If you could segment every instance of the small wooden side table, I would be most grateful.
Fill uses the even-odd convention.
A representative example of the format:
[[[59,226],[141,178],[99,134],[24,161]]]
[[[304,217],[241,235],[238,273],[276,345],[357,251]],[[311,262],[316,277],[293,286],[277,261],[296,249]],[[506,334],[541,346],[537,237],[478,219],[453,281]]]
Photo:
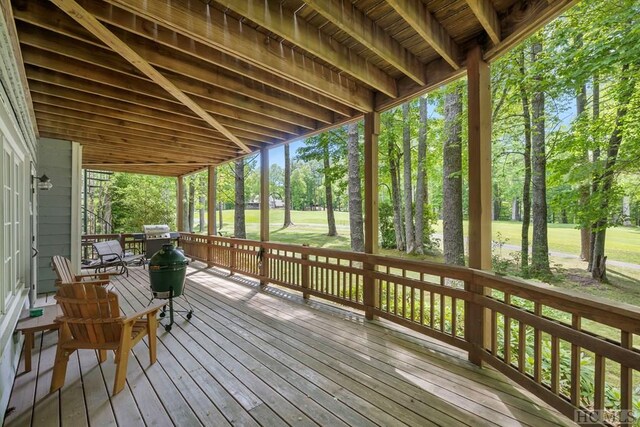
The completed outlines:
[[[59,324],[55,322],[56,317],[63,315],[61,308],[57,303],[52,305],[44,306],[44,312],[42,316],[34,317],[29,317],[29,310],[27,309],[23,310],[21,317],[17,324],[16,331],[22,332],[25,337],[24,349],[25,365],[25,372],[31,371],[32,349],[34,345],[34,333],[39,331],[56,330],[59,328]]]

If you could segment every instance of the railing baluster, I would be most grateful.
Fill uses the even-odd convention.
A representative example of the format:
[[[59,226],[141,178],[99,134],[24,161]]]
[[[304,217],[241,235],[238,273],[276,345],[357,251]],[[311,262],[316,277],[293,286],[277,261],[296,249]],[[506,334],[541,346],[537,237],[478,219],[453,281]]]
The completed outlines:
[[[511,318],[505,315],[503,317],[504,323],[503,327],[504,331],[503,333],[504,349],[504,362],[511,366]],[[504,301],[506,305],[511,305],[511,298],[510,294],[504,293]]]
[[[494,309],[491,312],[491,351],[493,356],[497,358],[498,342],[498,324],[497,320],[498,314]]]
[[[551,389],[553,393],[558,394],[559,392],[560,370],[560,342],[558,336],[552,336],[551,339]]]
[[[451,298],[451,305],[452,303],[451,310],[452,315],[451,326],[452,336],[456,338],[457,332],[456,334],[457,320],[457,305],[456,298],[452,297]]]
[[[534,381],[540,383],[542,379],[542,333],[538,328],[534,328],[534,362],[533,371]],[[538,317],[542,317],[542,306],[539,302],[535,302],[534,307],[534,314]]]
[[[523,321],[519,321],[518,340],[518,370],[523,374],[525,370],[526,348],[526,326]]]
[[[621,405],[621,410],[627,410],[631,411],[633,407],[633,403],[632,399],[633,393],[633,370],[623,364],[620,364],[620,369]],[[633,334],[623,330],[621,333],[621,347],[627,349],[633,349]],[[623,420],[622,426],[631,426],[634,420]]]
[[[440,331],[443,332],[445,331],[445,320],[446,316],[445,303],[445,295],[441,293],[440,294]]]
[[[604,409],[604,399],[606,358],[605,360],[601,355],[597,354],[595,355],[594,378],[594,410],[600,410]]]
[[[570,393],[571,403],[575,406],[580,406],[580,347],[574,344],[571,344],[571,389]],[[581,317],[576,314],[572,314],[572,327],[576,330],[581,330]]]
[[[434,329],[435,319],[434,321],[435,313],[434,292],[429,292],[429,300],[430,308],[429,306],[430,314],[430,318],[429,325],[431,329]]]

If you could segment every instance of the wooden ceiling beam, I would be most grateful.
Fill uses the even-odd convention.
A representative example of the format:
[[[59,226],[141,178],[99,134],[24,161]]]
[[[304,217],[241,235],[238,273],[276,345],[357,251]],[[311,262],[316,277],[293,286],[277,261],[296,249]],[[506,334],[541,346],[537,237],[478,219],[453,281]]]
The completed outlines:
[[[180,89],[188,93],[211,98],[250,111],[265,111],[271,116],[290,123],[309,127],[314,119],[330,125],[334,119],[333,111],[344,116],[352,114],[350,108],[303,88],[294,89],[291,83],[281,78],[275,78],[279,83],[266,87],[260,82],[234,78],[214,68],[203,66],[202,62],[196,64],[195,59],[219,66],[234,64],[234,72],[255,68],[239,61],[169,30],[158,31],[158,26],[140,18],[134,20],[131,14],[104,3],[86,2],[92,12],[106,8],[130,15],[131,19],[126,20],[141,38],[114,27],[109,29],[122,39],[141,56],[153,65],[166,70],[180,62],[180,57],[191,58],[191,64],[186,71],[180,67],[176,69],[180,74],[172,74],[168,76]],[[125,71],[107,66],[102,50],[113,56],[112,51],[96,41],[65,14],[46,2],[28,2],[15,11],[21,43],[50,51],[61,45],[66,47],[55,51],[68,57],[74,52],[79,59],[85,62],[93,62],[115,71]],[[245,74],[250,78],[260,77],[269,84],[267,76],[273,76],[260,70]],[[159,40],[155,44],[148,31],[151,26],[157,27],[154,35],[163,35],[164,44]],[[195,70],[202,84],[185,77],[188,70]],[[81,49],[85,43],[101,47],[99,52],[92,48]],[[42,29],[52,31],[51,38],[44,35]],[[224,55],[225,60],[215,61],[215,56]],[[91,60],[91,53],[97,54],[97,60]],[[71,39],[81,41],[80,47]],[[118,22],[113,19],[102,22]],[[159,48],[158,43],[168,46]],[[140,77],[137,70],[134,75]],[[110,16],[103,11],[103,15]]]
[[[297,17],[294,12],[287,10],[281,2],[270,2],[262,0],[217,0],[217,2],[290,42],[307,52],[329,63],[360,81],[391,97],[395,97],[397,93],[396,83],[393,78],[349,49],[332,38],[323,34],[321,30],[309,24],[303,19]]]
[[[68,122],[70,124],[77,122],[91,124],[99,127],[114,128],[122,128],[132,132],[141,132],[148,135],[152,138],[160,139],[170,141],[174,140],[191,141],[195,143],[201,143],[215,146],[218,150],[227,151],[233,154],[237,154],[238,152],[234,145],[230,145],[226,139],[219,139],[161,127],[113,118],[96,114],[41,104],[34,105],[37,118],[43,117],[49,119]]]
[[[128,129],[114,128],[99,122],[83,120],[71,117],[67,117],[36,111],[36,115],[39,124],[46,125],[52,125],[60,127],[67,127],[76,128],[80,130],[105,132],[120,136],[138,137],[167,144],[175,144],[177,148],[192,149],[197,149],[202,148],[214,150],[217,152],[232,155],[238,154],[237,152],[222,144],[181,139],[176,137],[165,137],[152,133]]]
[[[258,82],[278,91],[276,94],[262,88],[259,94],[267,95],[278,100],[273,105],[289,109],[328,124],[332,122],[332,118],[327,113],[335,112],[343,116],[351,115],[351,109],[343,104],[321,95],[316,92],[294,84],[287,80],[246,63],[240,62],[235,58],[201,43],[163,26],[155,24],[143,17],[134,15],[130,12],[104,2],[97,2],[89,0],[79,0],[78,2],[101,21],[164,46],[191,56],[231,72]],[[230,90],[241,92],[255,89],[251,86],[243,87],[237,80],[233,80],[234,84],[225,84]],[[34,2],[39,4],[31,4],[27,7],[32,10],[41,7],[40,2]],[[251,95],[248,91],[247,96]]]
[[[215,113],[227,110],[232,112],[232,118],[242,113],[243,119],[250,123],[268,125],[274,129],[292,133],[301,132],[297,127],[313,130],[318,126],[315,120],[244,97],[221,90],[215,90],[212,86],[173,74],[168,77],[179,87],[186,92],[191,94],[208,112]],[[46,73],[55,72],[51,79],[60,79],[72,77],[116,88],[178,104],[174,99],[154,83],[148,80],[134,77],[83,62],[69,57],[63,58],[54,56],[27,45],[23,45],[24,63],[29,65],[31,78],[37,73],[40,81],[46,81]]]
[[[159,139],[143,134],[121,131],[99,127],[87,123],[83,124],[73,123],[73,126],[69,126],[70,122],[62,120],[57,120],[54,118],[45,118],[39,114],[35,114],[38,119],[39,126],[51,128],[67,128],[80,132],[93,133],[121,138],[130,138],[144,142],[149,149],[163,149],[170,147],[178,152],[195,151],[212,154],[215,154],[215,158],[224,157],[223,154],[230,155],[236,155],[228,150],[221,150],[215,146],[190,142],[179,140]]]
[[[487,61],[492,61],[497,59],[538,30],[543,26],[578,2],[578,0],[520,0],[509,8],[510,12],[501,18],[501,31],[502,39],[500,43],[494,46],[488,47],[485,51],[483,59]]]
[[[187,162],[167,162],[163,163],[157,162],[141,162],[137,163],[129,162],[120,163],[110,162],[105,162],[101,163],[94,163],[94,165],[106,167],[119,166],[146,166],[150,167],[159,166],[198,166],[203,167],[210,166],[214,166],[218,163]]]
[[[147,159],[154,157],[161,157],[167,160],[175,160],[186,161],[195,159],[213,161],[220,160],[226,156],[214,155],[205,150],[176,150],[168,144],[165,147],[160,144],[154,144],[150,141],[133,137],[125,137],[99,132],[94,132],[44,125],[39,125],[39,129],[43,132],[59,135],[64,135],[77,141],[86,143],[96,148],[102,148],[110,150],[109,155],[117,156],[128,159],[137,155]]]
[[[101,97],[97,97],[86,93],[70,89],[33,81],[31,89],[34,96],[39,102],[43,102],[43,96],[49,96],[66,101],[71,101],[106,108],[112,110],[141,115],[153,119],[160,119],[178,124],[185,123],[203,130],[209,130],[213,131],[206,123],[194,117],[181,116],[173,113],[118,100]],[[255,141],[254,145],[259,146],[263,143],[267,144],[275,142],[278,140],[282,141],[286,140],[286,134],[270,131],[274,136],[268,136],[253,130],[247,130],[247,127],[239,125],[236,121],[222,117],[218,117],[220,121],[235,129],[234,131],[238,136]],[[220,132],[215,135],[220,136]]]
[[[226,139],[213,133],[203,133],[198,129],[183,125],[177,125],[172,122],[168,122],[150,119],[146,117],[119,112],[114,113],[112,110],[102,108],[98,106],[88,107],[84,104],[71,101],[66,102],[65,105],[55,104],[49,101],[58,101],[52,97],[52,99],[47,99],[43,102],[34,101],[34,108],[37,113],[44,113],[73,118],[78,118],[116,126],[121,126],[125,127],[132,126],[135,130],[140,128],[147,130],[166,136],[167,135],[172,136],[176,135],[181,136],[185,139],[191,139],[203,142],[207,142],[219,146],[228,148],[235,153],[240,152],[234,144],[230,144]],[[255,141],[245,141],[248,145],[255,144]]]
[[[28,79],[37,83],[44,83],[126,102],[150,108],[164,111],[189,117],[193,117],[192,112],[169,96],[165,98],[157,98],[151,97],[141,92],[123,89],[62,74],[50,70],[38,69],[28,66],[27,71]],[[296,135],[305,132],[303,128],[260,115],[250,114],[243,114],[239,111],[224,104],[220,104],[207,99],[200,99],[199,104],[207,111],[219,120],[233,119],[236,127],[241,127],[245,130],[276,138],[283,136],[289,138],[287,134]]]
[[[501,30],[497,12],[490,0],[466,0],[469,7],[480,23],[483,27],[490,38],[496,46],[501,41]]]
[[[186,94],[178,88],[158,71],[112,33],[102,24],[73,0],[50,0],[84,27],[92,34],[110,47],[155,82],[165,89],[211,126],[227,137],[231,141],[240,147],[244,152],[248,153],[252,150],[241,141],[217,120],[209,114]]]
[[[216,9],[198,1],[178,2],[167,0],[106,0],[121,8],[159,24],[210,47],[217,49],[231,56],[253,65],[265,71],[322,94],[359,111],[372,111],[373,92],[306,56],[301,55],[293,49],[285,48],[282,44]]]
[[[308,5],[333,24],[400,71],[420,85],[425,83],[424,67],[416,57],[398,42],[386,33],[384,28],[379,26],[353,5],[350,0],[304,0]]]
[[[430,45],[456,70],[460,68],[461,53],[460,49],[447,32],[426,7],[422,0],[386,0],[389,5]]]
[[[137,166],[129,167],[123,166],[103,167],[99,169],[100,164],[83,163],[83,168],[92,168],[96,170],[101,170],[116,172],[161,176],[174,177],[180,176],[194,171],[188,170],[183,167],[171,167],[165,168],[161,167],[147,168],[142,168]]]

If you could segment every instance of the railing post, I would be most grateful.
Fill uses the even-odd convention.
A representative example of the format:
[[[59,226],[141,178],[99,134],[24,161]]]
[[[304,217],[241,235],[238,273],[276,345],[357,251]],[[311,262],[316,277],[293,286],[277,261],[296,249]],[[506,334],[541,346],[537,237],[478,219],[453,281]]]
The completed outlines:
[[[474,274],[470,280],[464,282],[465,289],[469,294],[470,300],[465,301],[465,340],[471,344],[468,356],[469,361],[479,366],[482,366],[482,352],[484,351],[485,335],[486,330],[485,323],[487,317],[482,306],[476,299],[481,298],[484,294],[484,287],[476,284]]]
[[[378,112],[365,113],[364,120],[364,184],[365,206],[364,224],[365,254],[376,254],[378,249],[378,137],[380,130],[380,116]],[[376,268],[375,263],[365,262],[363,266],[364,270],[363,285],[363,302],[365,306],[365,316],[369,321],[374,318],[373,311],[377,305],[378,291],[378,282],[371,274]]]
[[[310,286],[309,280],[310,282],[310,267],[308,263],[308,255],[305,250],[301,256],[302,261],[301,266],[302,270],[301,271],[301,281],[302,281],[301,285],[303,290],[303,299],[309,299],[309,295],[308,290]],[[310,245],[306,244],[303,244],[303,247],[307,248]]]
[[[268,149],[264,148],[260,152],[260,236],[261,243],[269,242],[269,231],[270,221],[269,210],[269,153]],[[268,261],[265,256],[266,252],[265,248],[261,244],[262,259],[261,261],[259,274],[261,278],[260,281],[260,286],[263,287],[267,285]]]
[[[211,238],[211,236],[207,236],[206,241],[206,257],[207,267],[209,268],[213,266],[212,260],[213,254]]]
[[[125,242],[126,242],[126,238],[124,234],[119,234],[118,237],[118,239],[120,243],[120,245],[123,251],[126,251]]]
[[[234,274],[234,270],[236,266],[236,256],[237,256],[235,243],[231,242],[229,247],[230,253],[230,267],[229,265],[230,274],[228,275],[232,276]]]

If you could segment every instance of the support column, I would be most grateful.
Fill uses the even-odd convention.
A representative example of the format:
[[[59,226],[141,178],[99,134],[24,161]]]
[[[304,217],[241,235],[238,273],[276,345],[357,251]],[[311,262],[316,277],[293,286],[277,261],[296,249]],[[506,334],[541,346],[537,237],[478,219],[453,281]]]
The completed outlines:
[[[469,180],[469,267],[486,270],[491,270],[491,221],[492,199],[491,164],[491,101],[489,65],[482,58],[481,48],[477,46],[468,53],[467,62],[468,86],[468,94]]]
[[[177,219],[176,223],[177,231],[182,232],[180,231],[185,231],[184,222],[184,176],[177,176],[177,201],[176,205],[177,215]]]
[[[482,58],[481,46],[475,46],[467,54],[468,103],[468,128],[469,142],[468,146],[469,218],[469,267],[477,269],[491,270],[491,213],[492,209],[491,142],[491,110],[490,73],[489,66]],[[469,352],[469,360],[476,365],[482,365],[482,353],[491,346],[490,339],[491,316],[488,310],[484,309],[477,303],[467,302],[465,306],[466,340],[472,344],[472,348]],[[486,292],[483,287],[478,285],[473,281],[465,283],[465,290],[482,295]]]
[[[269,153],[268,149],[264,148],[260,150],[260,237],[260,242],[269,242],[269,213],[270,209],[269,202]],[[260,275],[263,279],[260,280],[261,286],[265,286],[268,282],[263,278],[266,278],[268,271],[268,260],[265,258],[266,250],[263,245],[261,248]]]
[[[378,136],[380,132],[380,116],[378,112],[365,113],[364,120],[364,186],[365,204],[364,225],[365,253],[370,254],[374,254],[378,252],[378,233],[379,229],[378,222],[379,218],[378,213]],[[378,304],[378,281],[371,277],[365,275],[364,282],[364,293],[365,315],[368,320],[374,319],[373,310]],[[364,266],[365,273],[375,270],[375,265],[370,263],[365,263]]]
[[[208,174],[207,211],[207,229],[208,235],[217,235],[216,213],[217,193],[217,185],[216,166],[209,166],[208,170]]]

